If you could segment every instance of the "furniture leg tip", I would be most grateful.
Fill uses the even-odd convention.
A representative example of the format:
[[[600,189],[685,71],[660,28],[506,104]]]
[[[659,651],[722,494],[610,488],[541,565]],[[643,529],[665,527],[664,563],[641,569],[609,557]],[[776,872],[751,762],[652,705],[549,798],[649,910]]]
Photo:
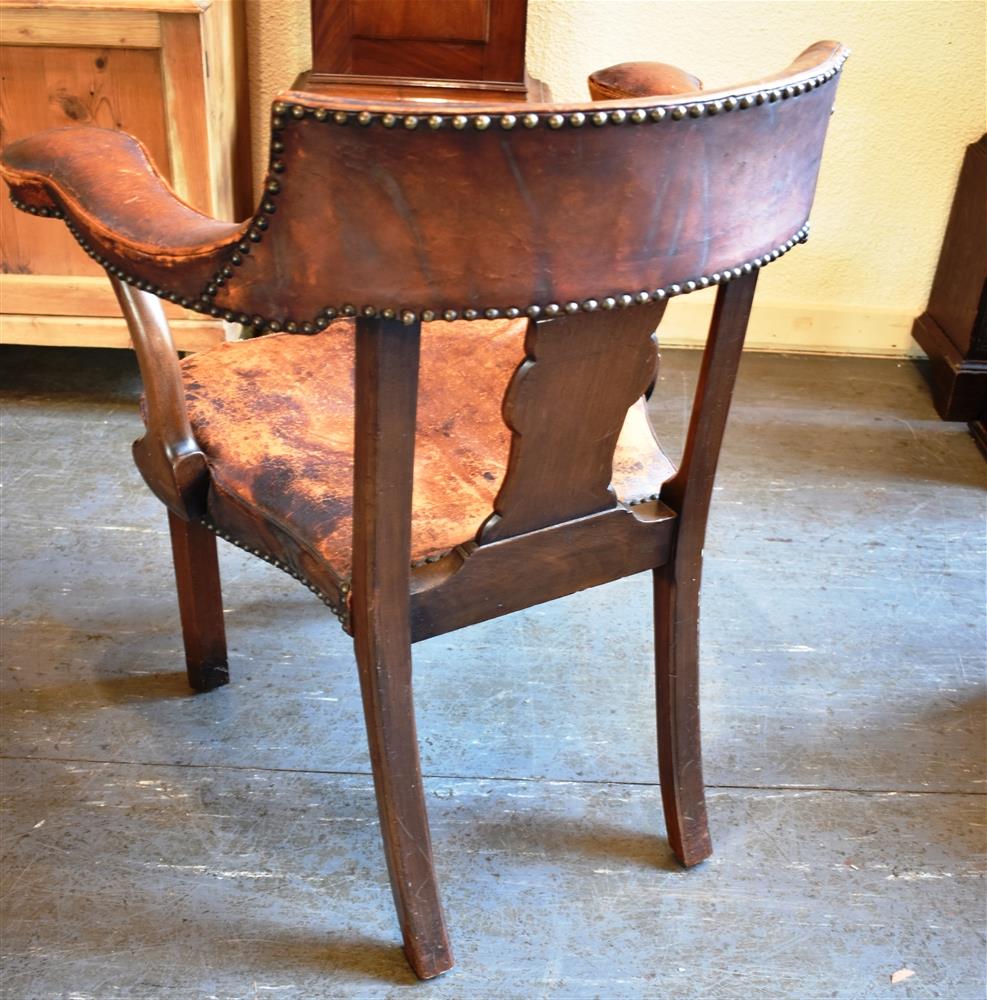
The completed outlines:
[[[434,954],[426,955],[413,955],[406,946],[404,952],[410,966],[418,979],[424,981],[436,978],[453,968],[455,963],[451,951],[447,948]]]
[[[708,835],[698,838],[693,842],[686,845],[671,843],[672,848],[678,860],[683,867],[690,868],[695,867],[709,858],[713,852],[711,841]]]
[[[229,683],[230,677],[227,662],[206,665],[188,669],[188,680],[191,687],[198,692],[206,692],[225,685]]]

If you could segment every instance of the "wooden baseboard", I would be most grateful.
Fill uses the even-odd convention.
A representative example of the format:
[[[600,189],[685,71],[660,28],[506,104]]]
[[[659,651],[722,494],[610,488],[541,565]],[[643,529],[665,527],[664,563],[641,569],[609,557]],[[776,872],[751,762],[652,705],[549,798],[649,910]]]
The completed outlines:
[[[792,304],[755,301],[746,340],[747,349],[759,351],[883,357],[916,357],[922,354],[912,341],[910,334],[914,313],[900,310],[799,303]],[[671,300],[659,333],[659,342],[666,347],[699,347],[705,343],[716,292],[710,290]]]
[[[130,340],[125,320],[108,317],[48,316],[1,314],[0,319],[0,344],[129,348]],[[225,340],[223,322],[214,320],[178,320],[169,322],[176,349],[188,352],[203,351]]]

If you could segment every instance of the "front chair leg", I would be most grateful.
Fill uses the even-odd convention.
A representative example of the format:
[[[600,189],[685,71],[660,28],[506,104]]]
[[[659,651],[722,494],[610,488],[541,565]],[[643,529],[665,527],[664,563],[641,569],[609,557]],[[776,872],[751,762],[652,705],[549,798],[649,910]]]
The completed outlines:
[[[698,582],[688,581],[684,586],[676,582],[672,566],[654,570],[654,591],[658,748],[661,791],[669,843],[680,862],[688,868],[711,856],[712,847],[708,824],[702,767],[699,697],[698,632]]]
[[[189,685],[196,690],[205,692],[229,682],[226,641],[215,535],[197,521],[185,521],[170,510],[168,514]]]

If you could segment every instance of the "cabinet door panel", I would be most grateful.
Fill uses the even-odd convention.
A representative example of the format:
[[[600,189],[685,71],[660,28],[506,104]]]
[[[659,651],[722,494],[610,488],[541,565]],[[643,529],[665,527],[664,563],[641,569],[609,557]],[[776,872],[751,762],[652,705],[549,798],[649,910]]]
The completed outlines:
[[[354,36],[366,39],[414,39],[438,41],[486,41],[488,26],[488,0],[445,0],[441,3],[423,4],[414,0],[352,0],[350,11]]]

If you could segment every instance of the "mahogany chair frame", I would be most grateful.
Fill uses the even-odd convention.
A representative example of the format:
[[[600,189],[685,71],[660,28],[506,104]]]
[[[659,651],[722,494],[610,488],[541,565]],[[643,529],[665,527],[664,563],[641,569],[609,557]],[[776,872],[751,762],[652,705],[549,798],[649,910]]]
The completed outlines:
[[[439,105],[427,120],[404,104],[368,105],[289,92],[275,104],[271,173],[258,215],[240,226],[207,219],[181,203],[154,174],[134,140],[94,129],[46,133],[7,148],[1,168],[16,205],[30,212],[64,218],[85,249],[106,267],[128,322],[146,391],[146,433],[134,445],[134,461],[168,510],[189,681],[199,691],[226,684],[228,672],[215,536],[219,534],[290,571],[325,599],[354,639],[385,852],[406,954],[419,978],[433,977],[453,965],[432,858],[412,700],[412,642],[648,569],[653,571],[659,770],[669,842],[682,865],[693,866],[711,854],[700,751],[698,613],[703,544],[716,466],[759,269],[803,241],[836,80],[847,52],[836,43],[817,43],[780,75],[726,91],[703,92],[697,80],[669,67],[634,64],[595,76],[596,106],[513,106]],[[352,567],[349,581],[291,545],[267,522],[216,524],[208,459],[188,419],[182,375],[158,297],[249,324],[257,331],[314,334],[346,315],[356,323]],[[511,318],[529,316],[524,359],[507,388],[503,416],[513,434],[506,474],[490,515],[469,541],[411,564],[418,365],[423,326],[438,319]],[[610,487],[614,450],[624,413],[654,380],[657,328],[669,297],[714,284],[718,290],[683,457],[676,472],[634,507],[618,501]],[[335,166],[361,164],[371,177],[353,181],[352,206],[333,208],[335,225],[352,234],[352,220],[362,212],[375,272],[335,244],[316,255],[285,248],[313,234],[297,221],[278,245],[279,214],[298,220],[305,198],[286,199],[285,171],[319,162],[310,147],[314,130],[289,134],[288,125],[334,127],[345,152]],[[449,237],[450,220],[433,188],[428,215],[408,200],[438,172],[447,191],[483,186],[455,172],[465,155],[482,178],[515,179],[513,206],[529,205],[507,259],[470,270],[462,261],[504,213],[488,206]],[[554,169],[529,142],[535,134],[564,146],[559,171],[582,154],[599,172],[577,191],[569,226],[541,214],[542,172]],[[653,154],[644,130],[682,124],[682,156],[667,142],[668,171],[637,180]],[[666,227],[606,186],[633,185],[659,203],[679,199],[684,206]],[[119,178],[104,192],[90,164],[100,152],[126,176],[144,211],[130,217]],[[421,146],[407,143],[390,164],[378,136],[424,133],[439,145],[438,163],[421,164]],[[726,177],[715,165],[747,132],[752,134]],[[621,138],[610,162],[597,142],[605,130]],[[332,274],[338,307],[316,306]],[[720,190],[732,176],[752,185],[747,195]],[[596,261],[585,251],[602,240]],[[574,251],[559,246],[567,231]]]

